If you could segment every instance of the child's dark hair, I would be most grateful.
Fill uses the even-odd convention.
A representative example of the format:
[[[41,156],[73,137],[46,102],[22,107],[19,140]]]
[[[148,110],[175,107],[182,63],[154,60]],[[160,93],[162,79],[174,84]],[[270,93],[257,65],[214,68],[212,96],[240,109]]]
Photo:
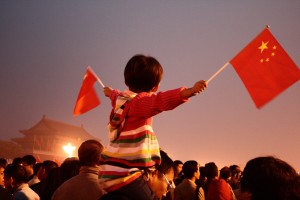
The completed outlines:
[[[147,92],[151,91],[154,87],[158,86],[162,78],[163,70],[163,69],[159,62],[154,58],[150,56],[139,55],[135,55],[130,59],[126,65],[124,72],[125,83],[129,88],[132,91],[137,93],[140,92]]]

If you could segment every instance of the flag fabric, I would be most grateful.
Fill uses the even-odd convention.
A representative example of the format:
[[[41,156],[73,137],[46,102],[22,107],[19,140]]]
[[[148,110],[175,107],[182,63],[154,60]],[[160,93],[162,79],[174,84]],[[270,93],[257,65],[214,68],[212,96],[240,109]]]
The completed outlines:
[[[38,154],[37,156],[36,154],[35,159],[36,157],[36,163],[41,163],[42,162]]]
[[[97,78],[94,74],[90,68],[88,68],[85,74],[81,88],[78,96],[74,110],[74,115],[77,116],[82,114],[96,107],[100,104],[100,101],[94,88],[94,84],[97,80]]]
[[[247,89],[257,108],[260,108],[300,79],[300,70],[285,51],[272,34],[268,28],[266,28],[251,42],[230,61],[232,65]]]

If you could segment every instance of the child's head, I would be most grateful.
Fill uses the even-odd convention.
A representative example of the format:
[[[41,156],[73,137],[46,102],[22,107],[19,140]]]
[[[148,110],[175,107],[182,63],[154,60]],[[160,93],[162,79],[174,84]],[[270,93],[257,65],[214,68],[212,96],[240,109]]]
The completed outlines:
[[[132,91],[137,93],[142,92],[149,92],[151,91],[158,86],[162,78],[163,70],[163,69],[159,62],[154,58],[150,56],[138,55],[134,55],[128,62],[126,66],[124,71],[125,83],[129,88]]]

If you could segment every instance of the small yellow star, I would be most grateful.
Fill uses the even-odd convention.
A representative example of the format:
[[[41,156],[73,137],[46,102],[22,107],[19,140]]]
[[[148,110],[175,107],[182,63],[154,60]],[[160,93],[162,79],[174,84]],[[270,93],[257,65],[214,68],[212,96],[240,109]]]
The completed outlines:
[[[266,62],[269,62],[269,58],[266,58]]]
[[[278,48],[274,45],[273,48],[275,50]]]
[[[271,56],[275,56],[275,52],[272,52]]]
[[[260,47],[257,48],[261,50],[261,54],[265,49],[268,49],[267,45],[269,41],[265,43],[263,40],[262,43]]]
[[[260,62],[263,63],[265,61],[262,59],[260,59]]]

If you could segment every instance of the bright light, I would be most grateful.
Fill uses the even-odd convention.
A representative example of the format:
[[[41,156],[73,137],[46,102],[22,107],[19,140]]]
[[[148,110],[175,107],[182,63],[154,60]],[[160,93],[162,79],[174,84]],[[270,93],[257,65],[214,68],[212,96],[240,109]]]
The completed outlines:
[[[72,146],[69,142],[67,146],[64,146],[62,147],[64,150],[68,155],[68,157],[73,157],[73,151],[77,148],[74,146]]]

